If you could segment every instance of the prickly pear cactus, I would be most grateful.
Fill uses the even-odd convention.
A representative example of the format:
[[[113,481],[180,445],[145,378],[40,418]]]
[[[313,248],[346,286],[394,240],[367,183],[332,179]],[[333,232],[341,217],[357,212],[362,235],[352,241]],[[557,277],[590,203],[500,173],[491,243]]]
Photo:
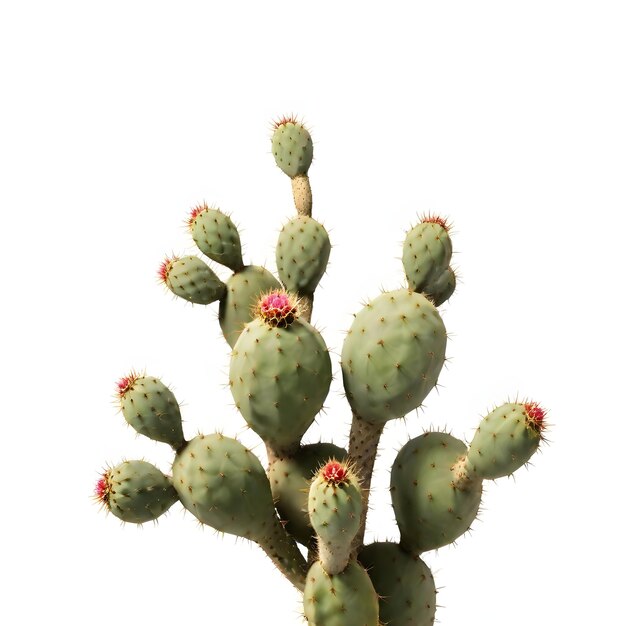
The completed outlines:
[[[277,278],[267,268],[243,262],[240,235],[230,216],[204,203],[195,207],[185,222],[201,256],[166,257],[158,271],[161,282],[176,296],[197,306],[218,303],[220,328],[231,351],[228,384],[243,419],[266,445],[268,467],[238,440],[216,433],[185,438],[179,405],[171,390],[157,378],[132,372],[118,380],[116,394],[124,419],[139,433],[173,448],[170,476],[145,460],[127,460],[107,469],[97,480],[95,497],[102,507],[123,521],[138,524],[156,520],[178,502],[202,524],[256,543],[302,595],[302,611],[311,626],[428,626],[434,623],[437,602],[435,580],[422,554],[454,542],[470,528],[480,507],[484,481],[508,476],[527,463],[545,438],[546,412],[535,400],[502,403],[482,419],[469,446],[447,432],[426,432],[403,445],[391,467],[389,490],[401,541],[364,544],[370,486],[379,440],[386,423],[415,411],[435,387],[446,358],[447,332],[438,307],[449,299],[457,286],[449,221],[437,215],[427,215],[407,231],[401,255],[407,285],[379,295],[356,312],[341,352],[341,373],[352,420],[348,450],[329,442],[301,443],[325,403],[332,379],[331,355],[320,332],[311,322],[314,292],[325,275],[331,248],[327,230],[312,217],[313,200],[308,173],[314,156],[310,132],[293,116],[276,121],[270,146],[278,167],[291,179],[296,215],[289,218],[280,232],[276,248]],[[222,283],[209,263],[221,264],[233,274]]]

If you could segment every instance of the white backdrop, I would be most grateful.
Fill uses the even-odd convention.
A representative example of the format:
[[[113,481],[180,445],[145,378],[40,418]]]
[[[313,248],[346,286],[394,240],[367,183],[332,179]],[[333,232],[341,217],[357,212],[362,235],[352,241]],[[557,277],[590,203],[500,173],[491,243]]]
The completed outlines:
[[[626,346],[623,255],[626,88],[624,78],[626,10],[622,2],[526,1],[378,3],[208,2],[5,2],[0,9],[0,234],[3,258],[1,519],[4,623],[126,624],[300,624],[298,596],[256,547],[200,527],[176,505],[159,523],[137,528],[100,513],[90,498],[100,468],[127,458],[145,458],[168,472],[172,456],[166,447],[136,436],[113,406],[114,383],[133,367],[164,378],[184,404],[185,433],[223,431],[264,452],[233,407],[227,383],[228,351],[217,324],[216,307],[186,306],[155,281],[164,254],[194,251],[183,222],[192,206],[204,200],[230,212],[241,229],[246,261],[275,268],[273,247],[281,224],[293,213],[289,180],[273,164],[269,142],[271,119],[292,111],[308,122],[316,147],[311,173],[315,216],[327,226],[334,244],[329,269],[317,294],[313,318],[332,350],[335,378],[325,411],[305,438],[346,444],[350,412],[341,392],[339,358],[344,331],[363,300],[402,283],[401,246],[405,231],[422,212],[440,212],[454,223],[455,262],[463,282],[441,312],[452,338],[440,390],[428,397],[425,409],[385,428],[376,474],[367,539],[398,538],[387,491],[388,471],[398,447],[427,428],[446,429],[467,440],[484,411],[518,394],[538,400],[549,409],[551,444],[513,479],[487,484],[482,518],[458,544],[424,556],[440,586],[438,617],[442,625],[617,624],[623,612],[624,519],[619,512],[626,414],[622,397]]]

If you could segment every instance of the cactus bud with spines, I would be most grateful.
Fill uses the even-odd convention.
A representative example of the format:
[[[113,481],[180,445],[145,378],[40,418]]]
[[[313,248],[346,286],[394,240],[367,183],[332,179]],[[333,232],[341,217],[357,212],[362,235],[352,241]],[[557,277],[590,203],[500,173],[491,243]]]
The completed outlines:
[[[320,223],[308,216],[297,216],[285,224],[280,232],[276,249],[276,261],[279,278],[287,290],[302,295],[312,295],[325,271],[329,257],[331,247],[328,233]]]
[[[348,463],[332,459],[320,468],[310,485],[308,503],[308,508],[311,524],[317,536],[319,559],[325,571],[330,574],[336,574],[344,570],[350,559],[352,541],[359,530],[363,504],[360,485],[357,477]]]
[[[140,524],[150,521],[154,521],[169,509],[178,499],[177,494],[171,483],[169,478],[153,465],[143,460],[134,460],[123,462],[106,470],[99,479],[96,486],[95,495],[98,502],[115,516],[125,522]]]
[[[310,133],[297,118],[288,115],[274,124],[271,148],[277,164],[290,178],[297,217],[286,223],[278,239],[276,262],[282,285],[265,267],[243,264],[239,232],[228,215],[203,203],[194,209],[186,222],[197,246],[209,258],[234,271],[224,286],[205,262],[194,256],[166,259],[159,273],[172,292],[196,304],[219,300],[219,325],[232,350],[228,377],[233,398],[249,427],[265,441],[269,464],[266,474],[259,459],[238,441],[219,434],[184,439],[179,407],[171,391],[157,379],[132,373],[119,380],[117,394],[126,421],[140,433],[175,449],[171,478],[145,461],[127,461],[104,472],[97,484],[96,500],[122,520],[137,523],[156,519],[177,499],[203,524],[257,543],[291,583],[304,593],[304,614],[311,626],[431,626],[434,620],[436,594],[432,573],[418,555],[453,542],[470,527],[480,506],[483,481],[508,475],[527,462],[544,438],[545,410],[534,401],[508,402],[484,417],[469,447],[448,433],[428,432],[409,441],[399,452],[391,471],[391,497],[401,541],[363,545],[371,480],[379,441],[386,423],[418,409],[437,383],[446,355],[447,333],[437,307],[448,300],[456,286],[456,272],[451,265],[452,246],[447,219],[428,214],[405,235],[402,258],[408,286],[379,295],[357,313],[344,341],[341,357],[342,378],[352,417],[348,451],[328,443],[301,445],[302,438],[324,404],[331,382],[331,359],[321,334],[310,324],[315,290],[326,267],[330,246],[326,230],[312,218],[312,196],[308,172],[314,155]],[[309,549],[306,561],[296,542]]]

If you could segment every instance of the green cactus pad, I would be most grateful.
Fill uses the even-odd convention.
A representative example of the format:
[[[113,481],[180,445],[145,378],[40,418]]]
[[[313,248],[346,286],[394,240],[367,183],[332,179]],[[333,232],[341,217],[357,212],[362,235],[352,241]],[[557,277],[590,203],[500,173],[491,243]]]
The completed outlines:
[[[141,460],[124,461],[115,467],[108,469],[98,482],[96,489],[96,497],[107,509],[117,517],[125,522],[140,524],[146,522],[155,520],[168,510],[174,502],[178,501],[178,496],[168,477],[152,464]]]
[[[202,522],[220,531],[248,538],[256,541],[263,538],[272,525],[275,514],[272,496],[266,474],[258,458],[238,441],[219,434],[195,436],[176,456],[173,466],[173,483],[184,506]]]
[[[297,450],[293,456],[286,456],[278,458],[271,463],[269,470],[269,479],[276,507],[288,533],[294,537],[301,544],[308,546],[314,534],[310,521],[307,507],[309,486],[314,475],[321,466],[331,459],[342,461],[347,458],[346,450],[333,444],[320,442],[303,446]]]
[[[188,220],[188,225],[193,238],[199,249],[209,258],[237,272],[243,268],[242,251],[238,230],[228,215],[215,208],[210,208],[205,204],[195,208]]]
[[[426,564],[417,555],[406,552],[398,544],[389,542],[377,542],[366,546],[359,552],[359,561],[365,567],[379,597],[380,622],[388,626],[430,626],[434,623],[436,608],[436,589],[432,573]]]
[[[222,298],[225,293],[226,287],[206,263],[196,256],[185,256],[180,258],[176,257],[167,260],[161,265],[160,275],[165,285],[176,295],[195,304],[209,304]]]
[[[362,495],[359,481],[347,464],[332,460],[321,467],[314,478],[309,489],[308,509],[311,522],[318,539],[319,559],[325,571],[331,574],[342,572],[349,560],[352,542],[359,529],[363,507]]]
[[[332,376],[331,363],[327,348],[319,332],[305,321],[296,320],[286,328],[271,325],[260,319],[255,319],[245,327],[232,351],[230,369],[230,386],[236,405],[251,428],[276,450],[287,451],[298,445],[302,436],[309,427],[320,410],[328,393]]]
[[[424,220],[408,231],[404,242],[402,260],[410,289],[417,292],[424,292],[426,285],[434,282],[449,266],[452,254],[452,245],[445,222],[441,220],[433,219],[432,221]]]
[[[184,443],[184,439],[180,409],[177,401],[171,390],[155,377],[142,376],[132,373],[120,380],[117,385],[117,392],[121,410],[127,422],[138,432],[156,441],[168,443],[176,450]]]
[[[313,145],[310,134],[303,125],[293,118],[286,118],[276,123],[272,139],[272,150],[276,163],[281,170],[291,178],[307,173],[311,164],[313,156]]]
[[[173,483],[182,503],[199,521],[225,533],[233,534],[257,542],[295,585],[302,589],[306,564],[294,540],[287,535],[276,514],[268,479],[258,458],[238,441],[219,434],[200,435],[193,439],[176,456],[173,466]]]
[[[379,626],[379,619],[378,598],[373,585],[365,569],[358,563],[353,561],[339,574],[329,575],[318,560],[311,567],[307,575],[304,593],[304,614],[312,626]]]
[[[320,223],[310,217],[304,216],[299,216],[289,221],[283,228],[279,236],[276,251],[276,263],[280,279],[287,290],[302,295],[312,295],[326,269],[331,247],[328,233]]]
[[[467,531],[477,515],[482,491],[482,480],[466,481],[462,487],[455,485],[454,465],[467,454],[467,448],[463,442],[446,433],[430,432],[410,440],[399,452],[392,467],[390,485],[392,502],[401,536],[401,546],[409,552],[425,552],[451,543]]]
[[[220,300],[219,313],[219,322],[224,336],[231,348],[234,346],[244,326],[254,318],[254,309],[261,295],[269,291],[281,289],[281,284],[268,270],[259,266],[247,266],[242,270],[233,274],[227,282],[225,296]]]
[[[470,445],[467,460],[467,468],[470,473],[474,472],[479,478],[494,479],[511,474],[527,462],[537,450],[542,439],[542,431],[544,427],[544,411],[535,403],[506,403],[493,411],[483,418]]]
[[[439,306],[448,300],[454,292],[456,287],[456,275],[453,269],[449,267],[442,272],[436,280],[426,285],[424,291],[425,295],[433,302],[435,306]]]
[[[354,411],[363,419],[373,424],[380,424],[404,415],[418,407],[435,385],[443,365],[447,340],[446,329],[435,306],[424,296],[406,289],[383,293],[365,306],[356,316],[344,342],[342,354],[342,369],[344,385],[348,399]]]

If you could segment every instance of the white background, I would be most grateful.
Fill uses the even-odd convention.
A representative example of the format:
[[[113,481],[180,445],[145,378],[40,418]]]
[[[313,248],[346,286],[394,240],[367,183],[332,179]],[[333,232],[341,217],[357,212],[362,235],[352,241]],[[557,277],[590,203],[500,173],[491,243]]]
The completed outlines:
[[[186,435],[221,430],[264,452],[233,408],[227,382],[228,350],[216,321],[217,307],[188,306],[156,283],[156,269],[165,254],[194,252],[183,222],[192,206],[205,200],[232,214],[241,231],[246,261],[274,267],[273,250],[279,226],[293,213],[289,180],[274,166],[269,143],[271,119],[293,111],[308,123],[316,146],[313,168],[314,215],[328,227],[335,247],[315,303],[314,318],[332,351],[335,378],[326,409],[305,439],[346,443],[350,411],[341,393],[339,359],[343,335],[362,300],[403,284],[400,256],[404,231],[424,212],[440,212],[454,222],[455,262],[463,282],[441,311],[450,334],[448,365],[424,410],[387,426],[378,461],[368,539],[398,538],[387,491],[388,471],[398,447],[427,428],[445,428],[468,440],[484,411],[518,394],[538,400],[549,409],[551,443],[512,479],[487,484],[482,519],[454,546],[424,555],[440,588],[438,617],[442,625],[623,624],[624,515],[619,510],[624,483],[624,279],[626,10],[622,2],[521,2],[223,2],[92,2],[3,2],[0,11],[0,243],[3,256],[1,486],[3,624],[300,624],[298,595],[256,547],[200,527],[176,505],[159,523],[137,528],[100,513],[90,498],[99,470],[124,458],[144,458],[169,471],[169,448],[136,436],[113,406],[114,383],[133,367],[164,378],[183,403]]]

